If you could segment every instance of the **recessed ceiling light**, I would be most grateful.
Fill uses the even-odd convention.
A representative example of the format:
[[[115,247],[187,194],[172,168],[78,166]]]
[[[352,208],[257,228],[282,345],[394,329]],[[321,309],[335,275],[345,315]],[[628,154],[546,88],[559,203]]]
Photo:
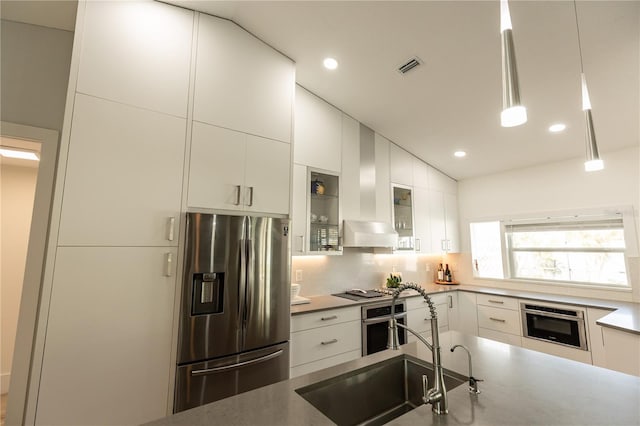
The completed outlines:
[[[338,61],[333,58],[332,58],[329,57],[324,59],[323,64],[325,67],[326,68],[330,70],[335,70],[338,66]]]
[[[561,132],[566,129],[566,125],[562,123],[557,123],[552,125],[551,125],[548,130],[553,133],[556,133]]]
[[[457,157],[461,158],[466,156],[466,152],[464,151],[459,150],[459,151],[454,152],[454,156]]]
[[[30,160],[38,161],[39,157],[34,152],[28,151],[16,150],[10,149],[6,149],[2,148],[0,151],[0,155],[4,157],[11,158]]]

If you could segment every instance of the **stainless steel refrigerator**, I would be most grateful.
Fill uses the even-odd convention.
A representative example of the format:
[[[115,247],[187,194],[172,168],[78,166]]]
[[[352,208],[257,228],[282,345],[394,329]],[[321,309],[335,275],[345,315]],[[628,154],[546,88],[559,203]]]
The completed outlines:
[[[187,213],[185,259],[180,322],[174,412],[182,411],[288,378],[289,370],[290,276],[289,220],[275,218]]]

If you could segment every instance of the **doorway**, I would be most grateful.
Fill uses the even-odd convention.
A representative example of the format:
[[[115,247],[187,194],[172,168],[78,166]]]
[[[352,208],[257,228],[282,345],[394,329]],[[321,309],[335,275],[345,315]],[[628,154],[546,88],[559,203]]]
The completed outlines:
[[[2,122],[0,129],[0,266],[0,296],[2,325],[1,334],[1,364],[2,423],[5,423],[6,409],[24,412],[28,389],[28,378],[31,367],[34,334],[40,295],[42,273],[44,262],[58,146],[58,131]]]

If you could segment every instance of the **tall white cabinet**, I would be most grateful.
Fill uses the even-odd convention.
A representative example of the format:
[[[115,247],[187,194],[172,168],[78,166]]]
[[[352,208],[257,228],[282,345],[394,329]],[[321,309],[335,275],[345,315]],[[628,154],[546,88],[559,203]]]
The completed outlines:
[[[290,210],[291,132],[295,72],[293,62],[231,22],[154,1],[116,2],[80,1],[70,82],[70,100],[63,137],[54,205],[52,239],[45,272],[41,326],[37,336],[41,349],[31,383],[38,392],[34,404],[27,407],[26,422],[41,425],[139,424],[171,414],[173,395],[174,356],[177,338],[173,331],[178,280],[180,230],[185,205],[192,208],[288,215]]]

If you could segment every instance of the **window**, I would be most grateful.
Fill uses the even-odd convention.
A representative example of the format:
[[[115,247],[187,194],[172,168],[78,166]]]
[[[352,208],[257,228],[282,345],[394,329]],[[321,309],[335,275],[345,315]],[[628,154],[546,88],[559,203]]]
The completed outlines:
[[[623,221],[621,215],[612,217],[580,218],[550,218],[522,221],[514,220],[471,223],[471,234],[472,259],[475,276],[489,278],[504,278],[599,285],[622,287],[628,286],[625,258],[625,245]]]

